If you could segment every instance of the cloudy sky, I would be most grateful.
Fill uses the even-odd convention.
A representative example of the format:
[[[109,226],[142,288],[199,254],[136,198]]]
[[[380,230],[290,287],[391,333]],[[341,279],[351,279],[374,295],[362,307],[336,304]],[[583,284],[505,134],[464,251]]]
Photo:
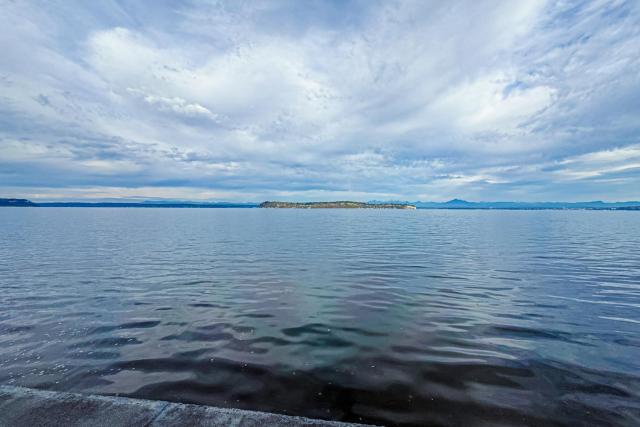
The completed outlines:
[[[342,1],[76,1],[0,0],[0,197],[25,197],[39,200],[131,198],[248,201],[357,199],[445,200],[456,197],[471,200],[640,200],[640,1]]]

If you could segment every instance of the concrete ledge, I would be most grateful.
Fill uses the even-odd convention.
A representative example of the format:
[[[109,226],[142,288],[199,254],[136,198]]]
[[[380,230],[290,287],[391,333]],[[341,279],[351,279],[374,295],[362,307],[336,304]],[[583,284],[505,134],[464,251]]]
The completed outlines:
[[[157,427],[180,426],[227,426],[244,427],[267,426],[298,426],[341,427],[364,426],[364,425],[321,420],[252,411],[175,403],[127,398],[46,391],[12,386],[0,386],[0,426],[30,427],[47,426],[95,426],[116,427],[121,426],[152,426]]]

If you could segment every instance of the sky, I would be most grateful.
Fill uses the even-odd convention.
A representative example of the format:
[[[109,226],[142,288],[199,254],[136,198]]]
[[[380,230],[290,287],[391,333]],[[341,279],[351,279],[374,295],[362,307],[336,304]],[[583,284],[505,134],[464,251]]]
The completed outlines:
[[[443,201],[447,199],[537,201],[640,200],[640,1],[469,1],[270,1],[149,1],[0,0],[0,196],[48,200],[162,199],[228,201],[295,200],[402,200]]]

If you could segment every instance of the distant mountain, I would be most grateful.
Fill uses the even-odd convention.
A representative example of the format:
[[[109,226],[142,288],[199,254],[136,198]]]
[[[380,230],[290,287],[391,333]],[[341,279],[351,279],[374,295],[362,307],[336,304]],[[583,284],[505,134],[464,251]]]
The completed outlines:
[[[425,202],[417,201],[413,202],[403,201],[394,201],[390,202],[372,201],[369,203],[404,203],[413,205],[420,209],[501,209],[514,210],[559,209],[582,209],[605,210],[640,210],[640,201],[614,202],[593,201],[587,202],[472,202],[459,199],[453,199],[446,202]]]

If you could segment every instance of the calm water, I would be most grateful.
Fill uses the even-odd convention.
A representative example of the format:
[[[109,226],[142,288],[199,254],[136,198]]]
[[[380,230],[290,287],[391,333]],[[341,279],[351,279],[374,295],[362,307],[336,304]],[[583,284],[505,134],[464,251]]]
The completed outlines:
[[[640,415],[640,212],[571,211],[411,211],[331,210],[0,208],[0,382],[49,389],[114,394],[262,410],[330,419],[397,425],[639,425]]]

